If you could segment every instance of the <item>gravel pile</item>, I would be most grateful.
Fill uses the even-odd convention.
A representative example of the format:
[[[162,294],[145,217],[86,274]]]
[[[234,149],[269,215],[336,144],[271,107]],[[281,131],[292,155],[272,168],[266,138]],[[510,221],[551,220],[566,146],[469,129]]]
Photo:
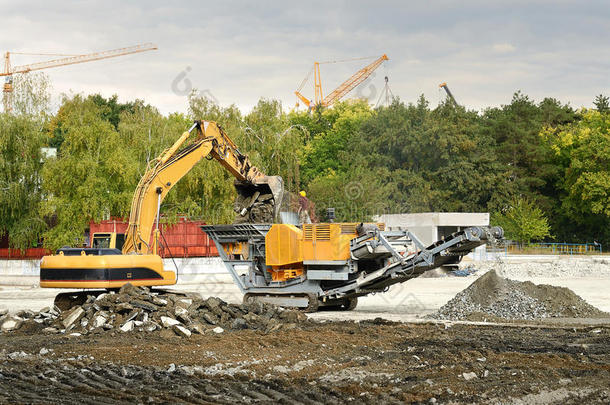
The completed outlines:
[[[606,317],[610,315],[590,305],[572,291],[566,288],[547,285],[537,285],[528,281],[522,282],[507,279],[499,276],[494,269],[479,278],[467,288],[459,293],[436,312],[428,317],[435,319],[462,320],[495,320],[499,319],[514,320],[528,320],[555,317],[582,318],[589,318]]]
[[[66,311],[60,311],[57,307],[44,309],[39,312],[21,311],[11,316],[5,311],[0,313],[0,328],[2,332],[39,333],[63,333],[76,336],[97,333],[157,332],[164,337],[178,336],[188,337],[192,334],[221,333],[227,330],[254,329],[268,333],[283,328],[292,328],[308,320],[306,315],[300,312],[262,303],[250,303],[242,305],[229,304],[218,298],[212,297],[205,299],[195,296],[152,291],[145,287],[135,287],[128,283],[117,293],[112,292],[89,296],[84,304],[72,308]]]

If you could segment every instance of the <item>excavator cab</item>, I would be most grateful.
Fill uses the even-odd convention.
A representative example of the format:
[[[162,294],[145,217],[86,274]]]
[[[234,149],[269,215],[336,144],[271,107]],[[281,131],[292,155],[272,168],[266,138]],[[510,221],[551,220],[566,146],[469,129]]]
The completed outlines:
[[[121,250],[125,241],[125,233],[105,232],[103,233],[94,233],[91,240],[91,248],[111,248]]]

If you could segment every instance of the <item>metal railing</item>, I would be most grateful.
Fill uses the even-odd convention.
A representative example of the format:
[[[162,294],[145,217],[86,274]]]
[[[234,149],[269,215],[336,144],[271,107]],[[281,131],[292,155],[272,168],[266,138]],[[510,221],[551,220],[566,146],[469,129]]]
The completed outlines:
[[[504,242],[501,246],[492,247],[487,245],[484,255],[481,251],[480,256],[491,257],[498,256],[531,254],[552,255],[576,255],[603,254],[603,249],[601,244],[596,242],[592,243],[532,243],[525,245],[521,245],[515,242]]]

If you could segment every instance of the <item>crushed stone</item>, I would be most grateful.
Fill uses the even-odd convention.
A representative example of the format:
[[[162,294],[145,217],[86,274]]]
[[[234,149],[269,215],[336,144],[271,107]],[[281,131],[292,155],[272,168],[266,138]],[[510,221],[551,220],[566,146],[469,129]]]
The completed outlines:
[[[436,312],[427,317],[434,319],[486,321],[511,320],[529,320],[545,318],[590,318],[609,317],[607,313],[603,312],[589,304],[571,290],[567,288],[541,284],[537,285],[528,281],[521,282],[502,277],[494,270],[490,270],[475,281],[468,287],[459,293]]]

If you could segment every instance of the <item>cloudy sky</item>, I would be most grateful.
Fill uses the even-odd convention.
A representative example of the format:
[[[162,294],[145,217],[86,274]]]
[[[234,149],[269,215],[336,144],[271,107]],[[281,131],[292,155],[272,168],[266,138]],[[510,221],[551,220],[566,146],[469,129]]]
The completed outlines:
[[[73,92],[117,94],[121,100],[144,99],[165,113],[186,110],[185,89],[192,87],[211,95],[223,105],[234,103],[246,112],[262,97],[280,99],[288,110],[296,101],[293,92],[315,62],[388,54],[390,59],[359,92],[375,103],[387,74],[392,92],[403,100],[413,102],[422,92],[434,106],[444,97],[437,84],[446,81],[460,104],[476,109],[508,103],[517,89],[537,100],[547,96],[554,97],[575,107],[590,106],[598,93],[610,94],[608,76],[610,65],[610,1],[439,1],[419,2],[395,1],[261,1],[241,2],[219,1],[11,1],[1,0],[0,51],[80,54],[150,42],[159,45],[156,51],[46,70],[53,83],[54,95]],[[327,93],[368,61],[353,61],[321,65],[323,91]],[[18,65],[40,60],[30,56],[15,55],[13,64]],[[303,90],[306,97],[313,94],[312,82]]]

